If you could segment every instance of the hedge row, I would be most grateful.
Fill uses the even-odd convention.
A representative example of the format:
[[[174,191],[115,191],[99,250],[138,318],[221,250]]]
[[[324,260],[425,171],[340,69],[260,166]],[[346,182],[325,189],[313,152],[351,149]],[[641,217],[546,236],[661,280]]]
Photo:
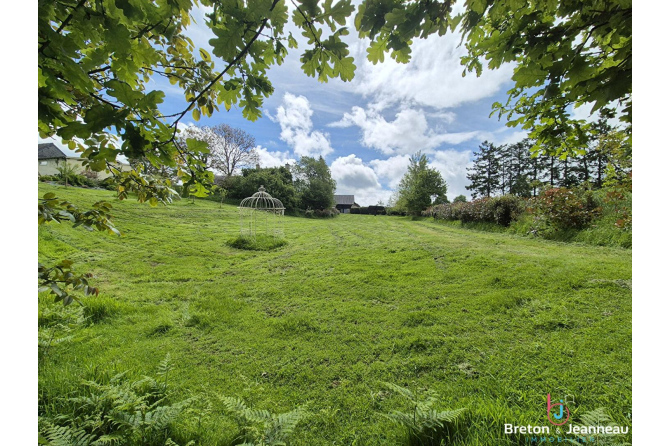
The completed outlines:
[[[526,199],[511,195],[477,199],[470,202],[461,202],[437,205],[427,209],[422,215],[444,220],[459,220],[464,223],[493,223],[507,227],[525,213],[545,222],[549,226],[559,230],[572,229],[583,229],[587,227],[597,218],[601,215],[601,208],[598,204],[592,191],[585,189],[552,188],[544,191],[537,197]]]
[[[442,204],[431,207],[424,211],[423,215],[445,220],[459,220],[464,223],[475,222],[495,223],[504,226],[508,226],[524,212],[526,205],[525,200],[519,197],[511,195],[496,197],[490,197],[474,200],[470,202],[461,202]]]

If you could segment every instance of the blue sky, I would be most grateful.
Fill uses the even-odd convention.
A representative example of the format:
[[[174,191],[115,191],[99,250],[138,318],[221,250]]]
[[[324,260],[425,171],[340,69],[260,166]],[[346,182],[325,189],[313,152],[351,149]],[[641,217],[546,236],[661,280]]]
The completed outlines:
[[[405,65],[396,63],[387,56],[383,63],[373,65],[365,59],[367,42],[350,35],[346,38],[357,67],[355,79],[348,83],[335,79],[323,84],[304,74],[300,68],[299,56],[308,46],[291,23],[289,27],[300,44],[299,50],[291,50],[284,65],[272,67],[268,75],[276,91],[263,105],[263,117],[254,123],[244,119],[239,108],[219,112],[194,124],[190,116],[182,120],[183,124],[212,125],[223,123],[244,129],[256,138],[262,167],[269,167],[293,162],[301,156],[324,156],[337,183],[337,193],[355,195],[357,203],[364,205],[387,202],[406,170],[410,155],[420,150],[427,155],[432,166],[440,171],[448,184],[448,197],[452,199],[461,193],[468,196],[466,170],[478,145],[485,139],[499,144],[520,141],[526,134],[519,129],[507,128],[504,121],[489,117],[492,102],[506,100],[506,92],[511,86],[512,66],[506,66],[494,71],[485,71],[479,78],[470,73],[463,78],[460,57],[466,51],[458,45],[461,36],[452,34],[415,41],[412,47],[412,61]],[[164,112],[179,111],[186,105],[180,90],[163,79],[157,77],[148,88],[165,90]],[[187,32],[197,46],[210,50],[208,41],[213,35],[205,24],[203,8],[193,11],[195,22]]]

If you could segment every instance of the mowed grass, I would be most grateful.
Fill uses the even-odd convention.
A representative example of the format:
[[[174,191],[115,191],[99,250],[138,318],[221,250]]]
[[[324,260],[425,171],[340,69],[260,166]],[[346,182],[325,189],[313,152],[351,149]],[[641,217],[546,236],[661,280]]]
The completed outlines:
[[[174,441],[197,437],[199,444],[231,444],[237,429],[216,404],[215,394],[241,397],[252,407],[280,413],[304,406],[311,414],[298,427],[292,445],[373,445],[402,444],[406,432],[380,414],[408,409],[406,402],[380,384],[388,381],[417,391],[433,389],[440,395],[438,409],[468,409],[452,439],[454,444],[490,445],[523,444],[527,437],[504,435],[503,423],[546,425],[546,394],[558,399],[571,394],[571,416],[603,406],[617,424],[631,424],[631,250],[540,241],[511,235],[472,231],[423,220],[384,216],[342,215],[334,219],[285,218],[286,245],[270,252],[233,249],[225,243],[240,233],[236,208],[202,200],[154,208],[132,201],[116,202],[113,192],[39,185],[40,195],[52,191],[83,206],[102,199],[113,201],[116,226],[125,235],[117,237],[56,224],[39,227],[39,259],[45,263],[70,257],[80,271],[91,271],[101,296],[86,299],[96,322],[78,330],[74,340],[54,346],[40,362],[40,406],[47,412],[84,379],[103,369],[151,375],[168,352],[176,366],[170,377],[174,401],[196,395],[211,396],[214,406],[203,430],[196,434],[188,422],[175,429]],[[40,294],[40,309],[50,307],[52,298]]]

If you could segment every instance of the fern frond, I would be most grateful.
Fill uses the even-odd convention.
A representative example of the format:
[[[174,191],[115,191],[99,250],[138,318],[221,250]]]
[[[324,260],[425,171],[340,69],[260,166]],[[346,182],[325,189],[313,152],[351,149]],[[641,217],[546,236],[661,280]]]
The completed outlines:
[[[48,425],[44,431],[44,439],[48,442],[45,444],[52,446],[88,446],[92,444],[94,437],[81,429],[75,429],[70,427],[64,426]]]
[[[588,426],[601,426],[606,427],[615,425],[611,418],[607,413],[604,408],[601,407],[583,414],[578,418],[582,423],[577,425],[581,427]],[[620,439],[620,435],[616,434],[596,433],[588,435],[596,438],[599,445],[618,446],[630,446],[630,444]],[[583,444],[569,438],[568,442],[575,444]]]
[[[411,410],[407,412],[403,412],[395,410],[387,414],[380,414],[390,420],[405,427],[412,436],[421,437],[430,435],[439,429],[444,428],[446,423],[453,423],[465,409],[461,409],[442,411],[438,411],[432,408],[437,401],[437,393],[430,389],[426,391],[426,397],[420,401],[416,395],[409,390],[391,383],[383,383],[389,388],[402,395],[411,401],[412,405]]]
[[[247,409],[243,411],[242,410],[241,414],[245,419],[251,422],[262,423],[266,423],[272,421],[273,415],[267,410],[251,409]]]
[[[406,388],[400,386],[393,383],[387,382],[382,382],[382,384],[391,390],[399,394],[412,401],[416,400],[414,393],[410,390]]]
[[[119,445],[124,444],[127,440],[123,435],[115,434],[110,435],[104,435],[98,438],[92,445],[98,446],[98,445],[102,446],[107,445]]]
[[[230,397],[221,395],[217,395],[224,407],[226,411],[234,413],[239,414],[248,410],[246,405],[243,400],[237,397]]]
[[[174,369],[173,364],[171,360],[171,357],[169,353],[167,353],[165,358],[160,362],[158,366],[157,373],[160,376],[164,376],[168,374],[168,373]]]
[[[439,419],[444,422],[452,423],[456,421],[459,416],[464,412],[465,412],[465,408],[458,409],[439,412],[435,416]]]

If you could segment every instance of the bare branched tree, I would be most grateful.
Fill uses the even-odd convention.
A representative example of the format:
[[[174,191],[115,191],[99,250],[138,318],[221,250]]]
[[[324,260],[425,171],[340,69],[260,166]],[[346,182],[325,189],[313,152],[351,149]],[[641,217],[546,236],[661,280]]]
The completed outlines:
[[[226,177],[230,176],[238,169],[244,167],[254,166],[259,160],[254,137],[243,130],[238,128],[234,128],[226,124],[221,124],[206,129],[210,151],[209,163],[212,168],[219,171]]]
[[[180,132],[180,136],[184,141],[188,138],[194,138],[206,142],[210,152],[205,156],[206,167],[222,174],[224,178],[231,176],[238,169],[253,166],[259,161],[255,140],[253,136],[241,129],[232,127],[226,124],[220,124],[213,127],[202,127],[190,126]]]

